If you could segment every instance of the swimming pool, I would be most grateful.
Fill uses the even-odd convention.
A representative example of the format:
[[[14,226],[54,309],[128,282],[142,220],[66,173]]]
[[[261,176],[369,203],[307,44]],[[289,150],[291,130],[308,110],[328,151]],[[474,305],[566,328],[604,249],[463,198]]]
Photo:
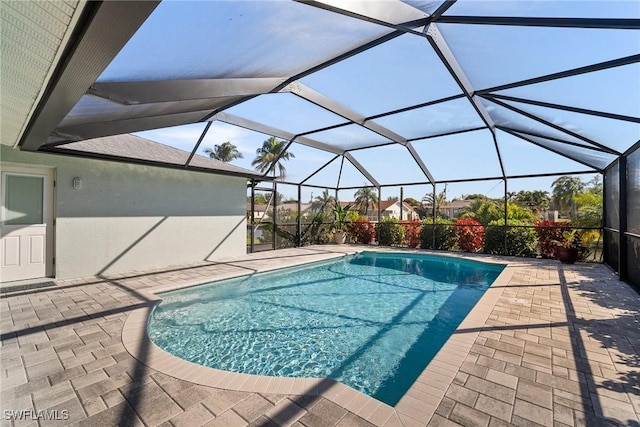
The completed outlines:
[[[195,363],[223,370],[271,376],[333,378],[388,404],[395,405],[505,266],[442,256],[366,252],[335,260],[242,277],[160,294],[163,300],[153,311],[148,324],[149,337],[160,347],[177,356]]]

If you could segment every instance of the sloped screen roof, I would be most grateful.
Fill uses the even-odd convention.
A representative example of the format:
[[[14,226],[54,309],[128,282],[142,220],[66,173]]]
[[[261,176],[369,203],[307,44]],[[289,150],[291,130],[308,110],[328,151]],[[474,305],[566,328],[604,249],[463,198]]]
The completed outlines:
[[[409,182],[435,183],[455,179],[501,179],[548,172],[537,152],[564,158],[558,173],[601,171],[640,139],[640,4],[636,1],[385,1],[350,2],[334,1],[245,1],[161,2],[57,128],[43,148],[51,150],[68,143],[131,132],[188,152],[186,167],[209,145],[229,141],[251,154],[270,136],[285,140],[296,157],[287,161],[288,183],[316,182],[332,187],[343,187],[338,176],[344,169],[366,185],[397,185]],[[249,168],[251,159],[246,156],[236,166]],[[204,133],[192,124],[211,122]]]

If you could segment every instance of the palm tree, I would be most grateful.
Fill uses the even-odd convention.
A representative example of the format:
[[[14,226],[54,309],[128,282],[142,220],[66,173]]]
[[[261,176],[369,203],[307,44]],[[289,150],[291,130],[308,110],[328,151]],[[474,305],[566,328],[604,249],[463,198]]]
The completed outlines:
[[[315,200],[312,201],[311,207],[313,211],[322,211],[325,207],[330,205],[335,202],[335,198],[329,194],[329,190],[324,190],[320,196],[316,196]]]
[[[528,191],[523,190],[516,193],[508,193],[508,200],[514,202],[518,205],[529,210],[538,216],[548,209],[550,198],[548,192],[540,190]]]
[[[552,183],[553,190],[552,191],[552,197],[557,207],[560,211],[565,211],[569,210],[572,218],[576,217],[576,204],[574,198],[578,195],[583,192],[585,185],[580,178],[568,176],[561,176]]]
[[[243,158],[243,154],[238,150],[236,146],[227,141],[219,145],[215,145],[213,149],[207,147],[204,151],[210,158],[218,160],[227,163],[231,161],[236,159]]]
[[[428,193],[423,196],[422,201],[423,205],[433,207],[435,208],[436,215],[439,215],[440,210],[447,202],[446,194],[446,190],[445,190],[435,195],[431,194],[433,193]]]
[[[264,173],[273,165],[272,171],[275,178],[276,176],[276,166],[278,170],[278,177],[282,179],[284,178],[286,170],[282,162],[296,156],[292,153],[285,151],[287,142],[282,140],[278,140],[273,136],[264,141],[262,146],[256,150],[256,158],[252,161],[251,165],[255,167],[257,171]]]
[[[278,176],[283,179],[285,175],[285,168],[281,162],[295,157],[292,153],[284,151],[288,142],[282,140],[278,140],[273,136],[263,142],[263,146],[256,150],[256,158],[252,161],[251,165],[255,167],[257,171],[263,173],[270,169],[273,164],[272,170],[274,178],[276,177],[276,165],[279,172]],[[267,211],[274,200],[274,193],[272,190],[271,195],[267,203]],[[265,218],[261,217],[260,222]]]
[[[368,212],[369,206],[375,207],[378,202],[378,197],[375,191],[370,187],[363,187],[354,194],[355,200],[354,204],[357,210],[365,216],[367,216]]]

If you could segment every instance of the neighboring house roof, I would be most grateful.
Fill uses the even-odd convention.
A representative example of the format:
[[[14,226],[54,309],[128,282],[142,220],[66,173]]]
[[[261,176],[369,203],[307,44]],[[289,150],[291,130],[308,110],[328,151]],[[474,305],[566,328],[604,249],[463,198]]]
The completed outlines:
[[[387,200],[385,201],[381,201],[380,204],[380,209],[384,211],[397,202],[392,200]]]
[[[294,202],[295,203],[290,203],[278,204],[277,207],[278,210],[286,210],[297,211],[298,208],[298,204]],[[254,205],[254,210],[257,212],[263,212],[267,210],[267,205],[259,204]],[[303,213],[311,207],[311,203],[301,203],[300,208]],[[247,204],[248,211],[251,207],[250,201]],[[268,208],[272,210],[274,205],[269,205]]]
[[[298,209],[298,204],[297,202],[293,202],[291,203],[286,203],[280,204],[276,207],[280,210],[280,209],[284,210],[287,209],[293,211],[297,211]],[[303,213],[311,207],[311,203],[301,203],[300,205],[300,209]]]
[[[395,204],[397,204],[400,202],[393,200],[388,200],[380,202],[380,207],[383,212]],[[413,212],[415,211],[413,207],[409,204],[405,202],[402,203],[404,209]]]
[[[254,210],[257,212],[265,211],[267,207],[267,205],[260,205],[256,204],[255,206],[254,204]],[[250,210],[251,208],[251,204],[249,203],[247,203],[247,210]]]
[[[395,200],[386,200],[381,202],[380,203],[380,207],[381,211],[384,211],[399,202]],[[404,210],[409,210],[407,211],[415,212],[414,207],[409,204],[403,201]],[[340,201],[341,205],[344,206],[351,204],[353,208],[356,204],[356,201],[346,201],[348,202]],[[370,203],[370,208],[377,208],[377,204]]]
[[[473,200],[464,200],[460,199],[458,200],[454,200],[450,202],[447,202],[440,207],[444,209],[448,208],[459,209],[469,207],[473,202]]]
[[[119,158],[137,159],[141,161],[150,161],[172,165],[185,165],[190,155],[188,152],[153,141],[137,136],[129,134],[111,136],[82,141],[64,145],[63,150],[92,153]],[[239,167],[210,158],[195,154],[189,165],[196,168],[249,177],[263,176],[255,171]]]
[[[469,207],[473,202],[473,200],[469,200],[457,199],[459,200],[454,200],[450,202],[446,202],[439,206],[441,210],[448,209],[461,209]],[[427,209],[431,209],[432,205],[428,204],[424,206]]]

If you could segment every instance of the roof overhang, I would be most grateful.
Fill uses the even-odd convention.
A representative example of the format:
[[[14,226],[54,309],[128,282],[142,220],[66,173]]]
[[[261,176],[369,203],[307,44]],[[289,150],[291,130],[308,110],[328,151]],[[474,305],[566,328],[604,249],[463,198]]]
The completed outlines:
[[[158,5],[160,1],[154,0],[144,1],[110,1],[88,2],[74,29],[73,34],[48,83],[45,92],[18,143],[21,150],[36,151],[40,149],[65,116],[69,113],[98,77]]]

